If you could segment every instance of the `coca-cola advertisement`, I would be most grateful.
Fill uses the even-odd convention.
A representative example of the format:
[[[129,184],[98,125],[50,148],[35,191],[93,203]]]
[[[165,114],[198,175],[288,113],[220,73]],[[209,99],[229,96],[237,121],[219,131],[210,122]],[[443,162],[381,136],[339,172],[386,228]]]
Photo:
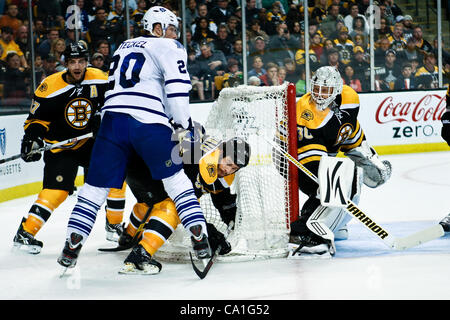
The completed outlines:
[[[370,94],[360,94],[360,108],[359,119],[368,140],[371,145],[384,147],[393,146],[399,147],[399,153],[402,146],[420,148],[420,144],[432,144],[438,150],[442,150],[439,143],[444,143],[440,135],[442,125],[440,121],[446,107],[446,94],[445,90],[434,90],[432,91],[417,91],[393,92]],[[430,145],[424,145],[424,150],[430,151]]]

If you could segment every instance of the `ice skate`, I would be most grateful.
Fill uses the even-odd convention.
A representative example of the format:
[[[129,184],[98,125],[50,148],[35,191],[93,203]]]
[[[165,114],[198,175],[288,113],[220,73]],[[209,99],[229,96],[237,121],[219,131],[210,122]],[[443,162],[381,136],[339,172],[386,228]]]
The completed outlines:
[[[157,261],[153,259],[150,254],[146,251],[142,245],[138,244],[131,252],[125,260],[124,264],[120,270],[119,269],[119,274],[138,274],[147,275],[156,274],[160,272],[163,266]]]
[[[302,235],[291,235],[288,245],[289,254],[288,255],[288,259],[327,259],[331,257],[334,253],[332,247],[328,241],[312,233],[308,234]]]
[[[81,243],[82,237],[81,235],[75,233],[71,233],[70,239],[66,240],[64,248],[60,256],[58,257],[57,262],[62,266],[66,268],[71,268],[75,267],[79,253],[82,247]]]
[[[124,230],[124,228],[122,224],[110,224],[108,221],[108,219],[106,219],[105,228],[106,234],[106,238],[108,241],[117,242],[119,242],[118,241]]]
[[[199,259],[207,259],[211,257],[211,250],[208,239],[207,235],[203,233],[201,225],[196,225],[191,227],[190,226],[190,230],[193,235],[191,237],[192,246],[196,256]]]
[[[448,215],[442,219],[439,223],[443,228],[445,232],[449,232],[450,230],[450,214]]]
[[[27,220],[24,217],[21,222],[20,226],[13,240],[15,250],[16,249],[25,251],[31,254],[39,254],[43,246],[43,242],[36,239],[34,237],[31,233],[26,232],[23,227],[23,223]]]

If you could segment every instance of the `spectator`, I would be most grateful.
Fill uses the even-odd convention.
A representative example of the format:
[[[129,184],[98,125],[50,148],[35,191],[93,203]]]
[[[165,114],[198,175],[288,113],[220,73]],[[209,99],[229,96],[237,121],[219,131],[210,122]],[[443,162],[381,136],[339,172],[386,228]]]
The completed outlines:
[[[358,35],[362,36],[366,38],[369,36],[369,31],[370,30],[366,29],[366,25],[364,19],[358,16],[357,17],[353,19],[353,29],[349,34],[349,35],[351,39],[355,39],[355,36]]]
[[[44,20],[40,17],[36,17],[33,21],[34,25],[34,32],[33,39],[35,48],[38,48],[41,43],[46,39],[47,31],[44,24]]]
[[[339,52],[336,48],[332,48],[327,51],[327,63],[326,65],[335,67],[340,73],[342,77],[343,73],[344,74],[343,69],[345,65],[342,64],[339,59]]]
[[[146,0],[137,0],[137,9],[132,12],[131,17],[135,24],[135,31],[138,36],[144,35],[144,32],[142,23],[142,19],[144,16],[148,8]]]
[[[301,25],[300,22],[296,21],[292,22],[294,23],[288,23],[289,30],[290,30],[291,38],[292,36],[297,44],[299,42],[302,35]],[[291,24],[291,27],[289,27],[290,26]]]
[[[329,38],[330,39],[334,41],[337,39],[338,39],[340,32],[341,29],[346,28],[348,30],[345,25],[343,21],[338,20],[336,23],[334,31],[331,34]]]
[[[401,9],[398,5],[394,3],[394,0],[384,0],[384,4],[386,7],[386,9],[387,11],[391,11],[394,17],[396,18],[403,15],[403,13]]]
[[[110,12],[109,11],[109,0],[107,4],[105,1],[106,0],[93,0],[89,1],[91,4],[91,6],[87,8],[86,9],[88,13],[90,22],[94,20],[96,15],[97,10],[101,8],[105,10],[106,13]]]
[[[259,16],[261,9],[257,8],[256,5],[256,0],[249,0],[247,1],[246,2],[247,6],[245,11],[246,17],[245,17],[247,22],[253,21],[255,19],[259,19]],[[236,10],[237,13],[240,10]]]
[[[272,60],[270,52],[266,49],[266,42],[265,42],[263,37],[259,36],[255,38],[253,50],[250,52],[249,57],[250,59],[256,56],[260,56],[264,64],[266,64]]]
[[[413,28],[414,28],[413,24],[413,20],[411,16],[409,15],[405,15],[402,21],[402,22],[404,29],[403,33],[406,41],[413,36]]]
[[[284,68],[286,71],[286,75],[285,80],[291,83],[295,83],[294,84],[300,79],[300,67],[297,67],[295,61],[292,59],[285,59],[284,62]]]
[[[318,0],[313,8],[311,12],[311,21],[316,21],[314,22],[321,23],[327,16],[327,0]]]
[[[217,0],[217,5],[211,9],[209,14],[210,20],[211,18],[218,27],[221,23],[226,24],[228,20],[233,14],[233,10],[231,6],[229,5],[229,1],[227,0]]]
[[[286,80],[287,72],[285,67],[284,66],[280,66],[278,70],[278,74],[280,81],[281,85],[282,84],[289,82]]]
[[[224,74],[223,79],[223,87],[236,87],[244,83],[242,82],[243,76],[242,71],[240,71],[238,65],[238,61],[234,59],[229,59],[227,65],[227,72]]]
[[[65,67],[64,61],[64,57],[63,53],[64,53],[66,47],[64,39],[60,38],[53,40],[50,51],[51,56],[52,54],[56,59],[56,69],[59,71],[63,70]]]
[[[368,37],[365,37],[361,35],[357,34],[353,39],[354,45],[355,47],[360,46],[365,52],[368,51],[369,47],[368,43],[367,41]]]
[[[240,70],[244,69],[243,68],[243,47],[242,40],[238,39],[234,41],[233,46],[232,54],[225,58],[229,59],[232,58],[238,61],[238,65]]]
[[[331,48],[335,48],[334,43],[331,39],[324,39],[323,44],[323,49],[322,54],[319,58],[319,61],[321,65],[327,65],[327,60],[328,52]]]
[[[28,89],[29,79],[28,75],[21,67],[21,59],[16,52],[9,52],[6,57],[7,67],[4,76],[5,79],[3,91],[4,101],[5,104],[14,105],[18,105],[23,104],[29,102],[29,100],[25,98],[29,95],[29,87]]]
[[[23,25],[23,21],[21,20],[17,17],[19,12],[16,4],[11,3],[7,5],[7,9],[5,13],[5,14],[0,17],[0,29],[6,26],[10,27],[13,31],[13,35],[16,36],[17,31],[19,27]]]
[[[225,56],[228,56],[232,54],[233,50],[233,45],[229,40],[227,28],[225,24],[219,26],[217,35],[217,39],[214,40],[214,48],[215,50],[219,50],[223,52]]]
[[[111,46],[111,51],[114,52],[117,47],[122,43],[124,39],[125,33],[123,26],[125,22],[125,13],[123,4],[122,0],[116,0],[114,5],[114,9],[108,15],[107,20],[107,24],[111,30],[112,35]]]
[[[85,8],[85,0],[77,0],[76,4],[79,10],[79,18],[78,23],[74,23],[72,22],[71,17],[76,13],[73,11],[66,12],[65,16],[66,24],[66,29],[70,29],[73,30],[78,29],[80,33],[80,38],[85,38],[87,33],[89,29],[89,15],[86,9]]]
[[[394,49],[397,53],[404,50],[406,47],[406,41],[403,36],[403,24],[401,23],[396,23],[394,26],[393,32],[391,36],[387,38],[390,42],[390,48]]]
[[[295,57],[295,61],[297,65],[298,66],[305,65],[306,59],[306,52],[304,49],[304,37],[302,36],[299,44],[300,48],[296,52]],[[314,51],[310,48],[309,51],[309,59],[310,69],[313,73],[314,72],[318,69],[320,65],[319,60]]]
[[[101,53],[97,52],[93,54],[90,61],[92,67],[99,69],[105,72],[108,71],[109,67],[105,65],[104,57]]]
[[[31,55],[31,46],[28,39],[29,38],[29,34],[28,27],[24,25],[21,25],[17,30],[16,34],[16,38],[15,40],[20,49],[23,53],[24,54],[26,59],[28,60],[28,59]]]
[[[257,36],[258,37],[262,37],[266,43],[268,43],[270,39],[269,35],[263,30],[261,28],[259,20],[255,19],[250,23],[250,28],[248,28],[247,33],[247,38],[252,42],[254,42]]]
[[[307,91],[306,86],[306,74],[305,69],[304,67],[300,67],[300,78],[296,83],[296,93],[297,95],[301,95],[306,94]]]
[[[233,39],[233,41],[239,38],[240,38],[241,33],[240,29],[241,30],[239,23],[239,19],[235,16],[231,16],[228,20],[227,23],[227,27],[229,36]]]
[[[368,60],[368,56],[365,55],[365,51],[361,46],[356,46],[353,51],[354,53],[352,60],[350,64],[352,67],[354,72],[354,76],[360,80],[363,90],[370,90],[369,76],[370,64]]]
[[[374,56],[375,54],[374,61],[375,59],[375,64],[376,66],[380,66],[384,64],[387,50],[390,48],[390,41],[387,39],[389,38],[381,38],[379,42],[379,47],[375,49]]]
[[[44,23],[47,28],[51,28],[55,27],[59,29],[64,28],[64,19],[61,8],[60,1],[58,0],[47,0],[43,1],[39,1],[38,5],[36,5],[36,15],[41,17],[45,17],[45,21]]]
[[[281,23],[285,22],[286,17],[283,13],[282,15],[281,6],[281,2],[277,1],[272,4],[271,9],[266,15],[266,19],[268,27],[269,27],[272,32],[271,32],[272,34],[275,29],[276,31],[276,26]]]
[[[348,30],[345,26],[340,29],[338,38],[334,41],[335,47],[339,52],[340,60],[343,64],[346,64],[350,63],[353,51],[354,45],[354,44],[349,38]]]
[[[382,39],[385,38],[389,38],[392,34],[392,30],[388,22],[385,18],[380,18],[380,28],[374,30],[374,34],[375,42],[379,43],[378,42]]]
[[[191,49],[186,52],[188,52],[188,64],[187,69],[189,73],[191,80],[192,90],[190,91],[190,95],[193,99],[197,98],[202,101],[205,100],[203,76],[202,71],[200,68],[200,64],[196,61],[196,52]],[[197,97],[193,96],[197,93]]]
[[[210,45],[206,44],[202,44],[200,50],[201,48],[201,55],[196,59],[201,65],[201,69],[205,75],[212,77],[219,75],[223,75],[225,69],[227,65],[226,59],[224,55],[221,51],[211,49]]]
[[[353,88],[356,92],[361,92],[362,90],[361,80],[356,77],[355,76],[353,67],[349,64],[344,67],[344,72],[342,76],[344,83],[345,84]]]
[[[414,39],[415,38],[410,37],[407,41],[405,50],[399,52],[397,56],[398,56],[398,61],[402,64],[407,62],[411,62],[414,58],[418,61],[423,61],[423,53],[416,47],[416,43]]]
[[[248,73],[248,77],[250,77],[255,76],[259,78],[265,74],[266,74],[266,70],[263,68],[264,64],[261,57],[259,56],[255,56],[254,58],[253,56],[253,61],[252,65],[253,67]]]
[[[254,76],[250,76],[252,77],[249,77],[248,81],[248,85],[253,86],[259,86],[261,85],[261,81],[258,77]]]
[[[442,53],[442,64],[444,69],[449,69],[450,67],[450,54],[449,52],[445,50],[444,41],[442,37],[441,41]],[[433,41],[433,48],[432,52],[436,58],[437,56],[438,58],[438,39],[436,36]]]
[[[412,73],[412,67],[410,63],[403,63],[402,68],[401,75],[396,79],[394,87],[394,90],[405,90],[416,89],[417,86],[415,77]]]
[[[357,4],[352,4],[350,7],[350,12],[344,19],[345,26],[348,28],[348,32],[351,33],[353,30],[353,20],[357,17],[361,17],[364,21],[365,29],[368,30],[369,30],[369,26],[365,16],[359,13],[359,9]]]
[[[203,43],[208,43],[214,41],[217,37],[215,33],[209,27],[209,21],[207,18],[203,17],[198,19],[197,18],[195,32],[193,36],[193,40],[198,43],[202,44]]]
[[[6,58],[8,54],[13,52],[17,54],[19,58],[20,62],[21,68],[25,69],[29,68],[25,57],[23,53],[20,49],[20,48],[14,40],[13,37],[13,31],[10,27],[6,26],[2,28],[1,27],[0,44],[3,49],[3,53],[0,59],[6,62],[7,62]],[[16,58],[13,58],[14,62],[15,62]]]
[[[200,55],[200,44],[193,40],[192,37],[192,33],[190,30],[186,30],[186,49],[188,53],[190,50],[194,52],[195,56],[196,57]]]
[[[45,56],[49,54],[50,53],[51,45],[53,41],[60,37],[59,30],[59,28],[55,27],[53,27],[49,29],[45,40],[42,41],[38,48],[38,51],[41,56]]]
[[[188,0],[187,2],[186,9],[185,13],[186,13],[184,20],[186,27],[187,30],[192,30],[191,27],[197,17],[198,19],[197,4],[196,0]]]
[[[329,7],[328,11],[328,15],[322,20],[321,25],[321,29],[325,37],[329,38],[334,30],[335,30],[336,23],[339,21],[343,22],[345,20],[339,12],[340,5],[333,4]]]
[[[295,58],[295,51],[297,47],[297,43],[295,42],[294,38],[291,38],[289,31],[285,23],[281,23],[276,26],[277,35],[271,38],[269,45],[270,52],[272,57],[272,61],[276,62],[278,65],[282,65],[285,58]]]
[[[380,75],[380,79],[384,81],[384,83],[388,86],[390,90],[393,90],[396,79],[401,75],[401,69],[398,63],[396,63],[396,54],[395,50],[389,48],[386,52],[385,57],[385,62],[383,68],[381,68],[378,74]]]
[[[89,31],[90,43],[93,47],[99,40],[107,40],[110,45],[113,41],[113,35],[109,25],[107,21],[107,11],[101,7],[96,9],[95,14],[95,19],[90,22],[89,27]]]
[[[36,87],[38,86],[45,77],[44,78],[45,72],[43,66],[43,62],[42,58],[38,53],[35,57],[35,63],[34,61],[35,67],[35,75]]]
[[[311,41],[310,47],[315,53],[316,57],[320,57],[322,55],[323,51],[322,37],[321,37],[319,33],[316,33],[312,36]]]
[[[195,36],[197,25],[198,27],[198,21],[201,19],[207,19],[208,23],[208,29],[213,32],[212,33],[216,34],[217,30],[217,26],[209,17],[208,12],[208,8],[206,4],[200,4],[198,7],[198,18],[196,18],[193,25],[192,26],[192,31]]]
[[[390,10],[384,3],[380,3],[378,6],[380,10],[380,16],[386,19],[389,24],[392,25],[395,23],[395,18],[391,11]]]
[[[432,50],[433,49],[431,45],[428,41],[423,38],[423,30],[421,26],[418,25],[414,27],[413,32],[413,37],[416,43],[416,46],[425,53],[430,53]]]
[[[281,84],[282,83],[280,77],[279,79],[278,72],[279,68],[277,64],[273,63],[268,63],[267,66],[267,73],[259,77],[261,81],[263,86],[276,86]]]
[[[346,17],[349,13],[348,6],[349,2],[341,0],[332,0],[330,6],[335,5],[339,7],[339,13],[342,17]],[[362,12],[366,12],[364,11],[359,11]]]
[[[439,88],[439,81],[438,83],[439,71],[436,62],[436,58],[433,53],[426,53],[424,57],[423,66],[416,71],[415,76],[417,80],[417,84],[419,89],[432,89]]]
[[[111,60],[111,49],[109,45],[108,41],[104,40],[99,40],[96,44],[95,48],[95,52],[98,52],[102,54],[104,58],[104,62],[105,66],[109,67]]]
[[[42,64],[44,71],[44,78],[48,76],[57,72],[56,68],[57,64],[57,62],[56,58],[52,55],[51,54],[47,54],[47,55],[42,57],[42,60],[43,64]]]

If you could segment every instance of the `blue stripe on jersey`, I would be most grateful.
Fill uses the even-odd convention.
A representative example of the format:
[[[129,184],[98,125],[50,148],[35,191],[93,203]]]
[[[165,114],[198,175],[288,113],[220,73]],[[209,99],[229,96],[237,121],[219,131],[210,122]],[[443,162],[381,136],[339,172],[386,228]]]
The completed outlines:
[[[167,94],[167,98],[182,97],[188,97],[189,95],[189,93],[170,93],[172,94]]]
[[[166,114],[155,110],[148,109],[144,107],[140,107],[128,105],[110,105],[108,106],[104,106],[100,109],[103,111],[104,110],[112,109],[125,108],[138,110],[145,111],[151,113],[156,114],[163,117],[168,118]]]
[[[191,81],[190,80],[176,79],[173,79],[165,81],[165,85],[168,85],[174,83],[178,83],[191,84]]]
[[[143,93],[137,92],[118,92],[105,97],[105,102],[110,99],[117,96],[122,95],[129,95],[142,97],[150,99],[155,100],[162,103],[161,99],[155,96]]]

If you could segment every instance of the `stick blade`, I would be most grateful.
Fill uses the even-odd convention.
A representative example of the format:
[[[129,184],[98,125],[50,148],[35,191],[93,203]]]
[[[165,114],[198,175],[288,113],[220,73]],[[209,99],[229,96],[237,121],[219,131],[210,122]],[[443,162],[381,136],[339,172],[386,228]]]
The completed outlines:
[[[403,238],[397,238],[394,244],[394,250],[405,250],[410,248],[438,238],[444,235],[445,232],[440,224],[437,224],[408,236]]]

